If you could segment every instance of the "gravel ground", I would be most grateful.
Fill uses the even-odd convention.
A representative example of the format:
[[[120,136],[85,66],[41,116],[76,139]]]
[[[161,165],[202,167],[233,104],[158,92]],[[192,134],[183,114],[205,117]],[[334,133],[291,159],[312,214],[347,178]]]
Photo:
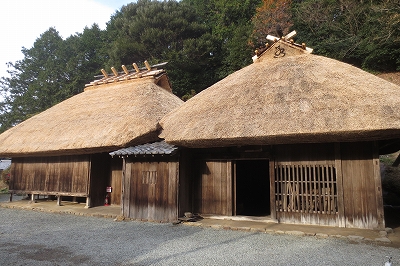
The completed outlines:
[[[117,222],[111,219],[57,214],[5,208],[0,208],[0,265],[230,265],[384,265],[387,256],[393,256],[393,265],[400,265],[400,249],[361,243],[352,243],[342,239],[320,239],[313,237],[299,237],[287,235],[275,235],[260,233],[223,230],[182,225],[162,224],[129,221]]]

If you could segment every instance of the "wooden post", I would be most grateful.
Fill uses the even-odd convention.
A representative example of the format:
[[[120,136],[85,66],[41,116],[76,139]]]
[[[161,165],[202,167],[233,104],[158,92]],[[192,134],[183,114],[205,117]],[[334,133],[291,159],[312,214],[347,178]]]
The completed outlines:
[[[61,202],[62,200],[62,196],[60,195],[58,196],[57,197],[57,206],[62,206]]]
[[[151,67],[147,60],[145,61],[144,62],[144,63],[148,71],[149,70],[150,72],[151,68]]]
[[[111,67],[111,69],[113,73],[115,76],[116,78],[118,75],[118,74],[117,70],[113,67]]]
[[[9,201],[12,202],[13,194],[11,191],[10,194]]]
[[[122,68],[125,74],[129,74],[129,72],[124,64],[123,66],[122,64]]]
[[[140,71],[140,70],[137,65],[138,64],[134,63],[132,65],[137,73],[141,72]]]
[[[237,214],[237,180],[237,174],[236,172],[237,166],[236,162],[238,161],[233,161],[232,165],[233,169],[233,191],[232,195],[233,203],[233,210],[232,215],[236,216]]]
[[[84,208],[90,208],[91,206],[91,199],[89,195],[86,199],[86,204]]]
[[[272,220],[276,220],[277,218],[276,211],[275,192],[276,194],[275,187],[275,160],[274,160],[270,158],[269,163],[269,170],[270,188],[270,216]]]
[[[339,227],[346,227],[345,211],[344,204],[344,193],[342,169],[342,165],[340,147],[340,143],[335,143],[335,164],[336,172],[337,192],[338,216],[339,222],[338,220]]]
[[[34,202],[35,200],[35,194],[31,194],[31,202]]]
[[[101,71],[105,78],[108,78],[108,76],[107,72],[103,69],[101,69]]]
[[[376,140],[373,144],[373,168],[374,172],[375,190],[376,204],[377,208],[378,224],[378,229],[385,229],[384,210],[383,206],[382,187],[380,171],[379,150]]]

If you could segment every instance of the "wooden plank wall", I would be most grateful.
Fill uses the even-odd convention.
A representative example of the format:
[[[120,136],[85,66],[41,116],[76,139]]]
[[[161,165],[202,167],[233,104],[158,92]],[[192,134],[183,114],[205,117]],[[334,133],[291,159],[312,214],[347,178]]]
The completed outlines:
[[[111,179],[110,186],[112,187],[111,198],[111,205],[120,205],[121,203],[122,191],[122,172],[123,160],[122,158],[114,157],[111,161]]]
[[[233,215],[232,204],[232,164],[230,160],[199,160],[197,163],[199,172],[195,181],[194,190],[195,195],[194,204],[194,212],[203,214],[226,215]]]
[[[89,193],[89,175],[90,155],[79,155],[77,156],[36,157],[14,158],[12,160],[11,175],[10,190],[16,191],[35,192],[32,194],[60,194],[76,196],[87,196]]]
[[[376,148],[373,142],[361,142],[357,143],[341,143],[341,150],[343,183],[344,215],[346,227],[355,228],[380,229],[384,228],[383,207],[380,175],[379,168],[379,160]]]
[[[132,161],[127,157],[125,168],[125,175],[123,178],[123,199],[122,210],[124,216],[136,219],[152,221],[172,222],[177,221],[178,215],[178,199],[179,161]]]

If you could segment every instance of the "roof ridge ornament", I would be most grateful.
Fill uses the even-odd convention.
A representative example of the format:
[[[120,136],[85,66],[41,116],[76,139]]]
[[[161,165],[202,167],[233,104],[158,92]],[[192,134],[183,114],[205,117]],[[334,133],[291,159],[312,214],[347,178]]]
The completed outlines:
[[[306,47],[305,43],[302,43],[301,45],[294,42],[293,37],[296,36],[297,32],[293,31],[286,35],[287,36],[282,36],[281,38],[273,36],[274,35],[267,35],[266,39],[273,42],[273,44],[269,46],[268,42],[264,45],[266,46],[255,50],[255,54],[252,58],[254,63],[259,58],[276,43],[278,42],[282,42],[298,48],[301,48],[306,53],[312,53],[313,49],[308,47]],[[284,48],[280,48],[280,46],[278,46],[280,52],[279,53],[279,57],[275,52],[275,58],[284,56],[284,55],[281,50],[283,49],[284,52]]]
[[[85,87],[95,86],[98,85],[127,80],[140,78],[145,77],[156,77],[166,72],[163,68],[168,62],[164,62],[159,64],[150,65],[147,60],[144,63],[145,67],[139,68],[137,64],[135,63],[132,64],[133,69],[129,69],[124,65],[121,66],[123,71],[122,72],[118,72],[115,67],[111,67],[112,74],[108,74],[105,69],[101,69],[102,75],[95,76],[96,80],[93,81],[88,84],[85,84]]]

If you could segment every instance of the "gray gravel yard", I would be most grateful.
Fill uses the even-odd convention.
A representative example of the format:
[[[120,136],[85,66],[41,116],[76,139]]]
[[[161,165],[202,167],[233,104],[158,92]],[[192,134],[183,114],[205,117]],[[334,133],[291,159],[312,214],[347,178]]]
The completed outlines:
[[[388,255],[393,256],[393,265],[400,265],[400,249],[361,243],[351,243],[343,239],[320,239],[313,237],[301,237],[286,235],[274,235],[263,233],[233,231],[182,225],[162,224],[129,221],[117,222],[111,219],[58,214],[15,209],[0,208],[0,265],[230,265],[383,265]]]

